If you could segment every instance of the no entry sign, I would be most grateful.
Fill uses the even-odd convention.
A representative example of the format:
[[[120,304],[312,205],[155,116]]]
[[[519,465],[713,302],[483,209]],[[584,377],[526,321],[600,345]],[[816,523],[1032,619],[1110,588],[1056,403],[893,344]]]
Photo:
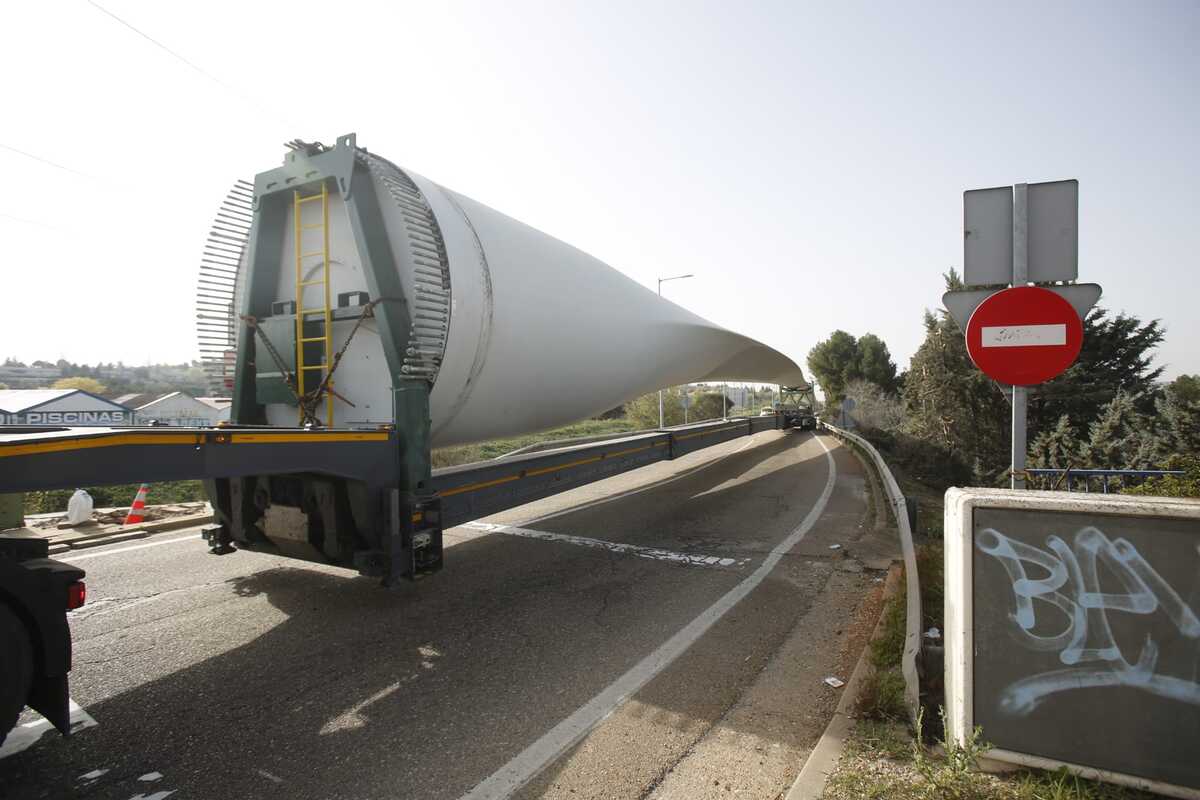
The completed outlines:
[[[1081,319],[1070,303],[1050,290],[1038,287],[1020,286],[997,292],[979,305],[969,319],[966,331],[967,350],[974,364],[986,374],[1000,382],[1016,386],[1034,385],[1051,379],[1066,370],[1076,359],[1081,349],[1083,335]]]

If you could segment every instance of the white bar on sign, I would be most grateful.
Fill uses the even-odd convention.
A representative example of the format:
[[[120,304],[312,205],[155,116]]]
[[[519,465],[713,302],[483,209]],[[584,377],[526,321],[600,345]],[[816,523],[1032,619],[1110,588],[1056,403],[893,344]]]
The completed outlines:
[[[1023,325],[982,327],[982,347],[1062,346],[1066,344],[1066,324],[1042,324],[1040,325]]]

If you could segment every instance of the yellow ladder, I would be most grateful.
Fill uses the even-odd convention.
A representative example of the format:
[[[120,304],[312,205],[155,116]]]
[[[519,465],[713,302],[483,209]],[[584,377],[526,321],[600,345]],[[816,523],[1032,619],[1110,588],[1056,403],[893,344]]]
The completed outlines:
[[[307,392],[319,388],[333,359],[332,325],[330,293],[329,250],[329,209],[327,185],[323,182],[319,194],[302,195],[299,190],[294,191],[294,220],[296,279],[296,371],[299,397],[303,400]],[[330,379],[325,388],[326,412],[325,426],[332,427],[334,419],[333,383]],[[322,357],[320,363],[307,363],[305,359],[306,344],[323,343]],[[319,305],[307,306],[305,300],[305,289],[321,286],[321,299]],[[320,202],[320,220],[306,223],[304,211],[307,204]],[[305,335],[306,322],[309,329],[320,325],[320,335]],[[303,404],[300,411],[301,424],[306,420]],[[317,235],[321,236],[318,248],[311,240]],[[306,272],[313,272],[314,277],[306,278]],[[315,378],[307,379],[308,373],[315,373]]]

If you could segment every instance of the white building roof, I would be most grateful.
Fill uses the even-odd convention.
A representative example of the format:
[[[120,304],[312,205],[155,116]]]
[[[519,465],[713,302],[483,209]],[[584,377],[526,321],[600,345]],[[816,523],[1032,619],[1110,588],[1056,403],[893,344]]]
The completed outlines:
[[[68,388],[69,389],[34,389],[0,390],[0,410],[13,414],[20,413],[61,399],[74,394],[78,394],[125,410],[129,410],[119,403],[81,390]]]
[[[28,390],[0,390],[0,409],[9,413],[19,413],[26,410],[63,397],[79,390],[75,389],[30,389]]]
[[[168,395],[152,393],[131,393],[118,396],[115,401],[132,409],[137,410],[151,403],[161,399]]]
[[[177,391],[158,395],[145,395],[151,399],[142,401],[135,410],[142,411],[174,397],[181,396],[189,400],[195,399],[181,392]]]

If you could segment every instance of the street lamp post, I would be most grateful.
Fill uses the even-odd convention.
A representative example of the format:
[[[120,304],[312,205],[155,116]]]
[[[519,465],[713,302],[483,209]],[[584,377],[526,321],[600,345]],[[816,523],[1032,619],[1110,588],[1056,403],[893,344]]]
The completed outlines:
[[[683,275],[674,276],[663,278],[658,278],[658,285],[657,290],[660,297],[662,296],[662,284],[667,281],[689,278],[694,277],[692,274],[685,274]],[[659,427],[661,428],[665,427],[664,422],[663,390],[661,388],[658,393]]]

